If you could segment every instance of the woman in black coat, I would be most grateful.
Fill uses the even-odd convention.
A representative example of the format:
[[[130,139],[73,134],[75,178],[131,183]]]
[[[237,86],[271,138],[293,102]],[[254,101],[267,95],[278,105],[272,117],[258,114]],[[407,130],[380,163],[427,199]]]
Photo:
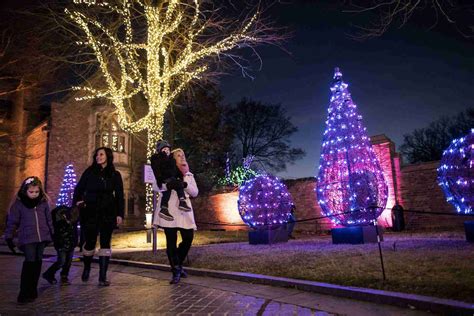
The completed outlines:
[[[75,189],[73,203],[81,208],[80,221],[81,225],[81,229],[85,237],[85,244],[83,248],[83,255],[84,269],[82,275],[82,279],[85,283],[89,278],[92,259],[95,251],[95,247],[98,235],[100,235],[100,248],[98,252],[99,260],[99,286],[106,286],[111,285],[106,276],[111,252],[111,238],[113,229],[122,223],[124,211],[124,201],[123,184],[121,174],[115,168],[113,164],[113,153],[110,148],[100,147],[94,153],[92,165],[85,170],[80,179]]]

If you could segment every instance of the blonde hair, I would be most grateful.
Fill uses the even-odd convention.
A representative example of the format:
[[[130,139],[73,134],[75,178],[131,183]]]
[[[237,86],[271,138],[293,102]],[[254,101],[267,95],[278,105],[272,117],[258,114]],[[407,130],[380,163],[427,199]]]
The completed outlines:
[[[183,152],[181,153],[185,154],[183,149],[179,148],[177,148],[173,150],[170,152],[174,155],[172,156],[175,157],[175,153],[179,152]]]

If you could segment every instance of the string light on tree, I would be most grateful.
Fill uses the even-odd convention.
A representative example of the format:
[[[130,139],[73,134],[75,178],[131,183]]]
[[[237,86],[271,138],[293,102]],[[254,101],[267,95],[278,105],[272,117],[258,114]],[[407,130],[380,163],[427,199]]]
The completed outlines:
[[[245,182],[240,188],[239,193],[238,208],[242,219],[249,227],[257,229],[267,229],[287,223],[293,203],[291,196],[286,187],[278,178],[270,175],[258,175],[258,176]]]
[[[474,214],[474,128],[470,133],[464,137],[453,140],[449,147],[443,153],[439,168],[437,169],[438,173],[438,182],[444,192],[448,202],[455,206],[457,212],[465,214]]]
[[[72,206],[73,195],[77,182],[77,180],[73,165],[71,164],[66,166],[64,175],[59,194],[56,202],[56,206],[64,205],[70,207]]]
[[[270,33],[271,29],[258,19],[258,12],[245,18],[239,23],[218,15],[225,10],[216,10],[211,2],[196,0],[175,0],[165,1],[125,0],[112,2],[88,0],[74,0],[75,8],[65,11],[81,32],[73,32],[81,39],[75,42],[86,49],[93,56],[98,67],[98,80],[92,84],[73,88],[85,93],[76,100],[86,100],[98,98],[106,99],[115,107],[119,123],[124,131],[135,133],[147,130],[147,158],[153,154],[156,142],[163,137],[164,114],[177,97],[191,82],[200,80],[205,76],[217,75],[218,71],[211,72],[210,66],[227,59],[240,66],[243,73],[247,73],[246,67],[242,65],[242,59],[229,51],[235,48],[252,47],[261,43],[273,43],[280,39],[275,35]],[[136,112],[130,108],[135,95],[142,95],[148,104],[148,112],[140,118],[133,117]],[[147,185],[147,212],[152,212],[152,187]],[[211,7],[203,9],[203,3]]]
[[[362,123],[362,116],[360,116],[348,90],[348,85],[342,81],[342,74],[336,67],[331,88],[332,95],[330,101],[321,151],[317,188],[317,198],[324,215],[328,216],[336,214],[341,214],[330,217],[333,223],[346,226],[367,224],[373,222],[381,213],[386,205],[388,190],[379,162],[375,155],[365,128]]]

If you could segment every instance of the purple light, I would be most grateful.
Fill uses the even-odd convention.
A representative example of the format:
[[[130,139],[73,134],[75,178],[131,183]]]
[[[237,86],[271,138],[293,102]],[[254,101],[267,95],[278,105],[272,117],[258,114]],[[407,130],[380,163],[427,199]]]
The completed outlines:
[[[342,73],[336,67],[331,90],[332,94],[326,122],[326,129],[323,136],[317,187],[317,198],[325,216],[349,212],[347,214],[332,216],[331,219],[333,223],[346,226],[361,225],[373,222],[381,213],[386,206],[388,190],[380,165],[375,155],[365,128],[362,123],[362,117],[357,112],[357,107],[352,100],[346,84],[342,80]]]
[[[277,227],[287,223],[293,203],[290,195],[285,185],[276,177],[269,175],[258,175],[258,176],[245,182],[239,189],[239,194],[238,207],[241,218],[249,227],[259,229],[268,229]]]
[[[438,182],[445,194],[447,201],[455,206],[458,213],[470,214],[474,214],[474,128],[469,135],[461,138],[453,140],[451,144],[444,152],[438,170]]]
[[[77,183],[73,165],[70,164],[65,167],[65,172],[58,197],[57,199],[56,206],[64,205],[70,207],[72,206],[72,201],[75,187]]]

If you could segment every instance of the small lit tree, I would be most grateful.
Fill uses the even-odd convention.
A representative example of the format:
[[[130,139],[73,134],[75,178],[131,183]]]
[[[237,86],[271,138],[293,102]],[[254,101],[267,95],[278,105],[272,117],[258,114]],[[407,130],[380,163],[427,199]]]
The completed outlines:
[[[73,195],[77,182],[76,176],[73,165],[70,164],[66,166],[64,175],[59,194],[56,202],[56,206],[64,205],[70,207],[72,206]]]
[[[147,155],[148,159],[152,155],[156,141],[163,137],[164,114],[180,93],[192,82],[213,76],[220,72],[211,70],[211,65],[222,64],[223,60],[233,61],[242,68],[243,74],[248,73],[243,58],[231,53],[232,49],[250,47],[264,43],[273,43],[279,39],[266,24],[259,19],[259,12],[239,19],[228,19],[223,16],[224,8],[209,1],[191,0],[112,0],[108,1],[90,0],[74,0],[74,8],[65,10],[80,31],[72,30],[74,36],[83,37],[77,43],[86,49],[78,53],[95,57],[93,62],[99,67],[95,83],[74,88],[83,92],[82,100],[101,98],[108,100],[115,108],[121,126],[125,131],[133,133],[144,131],[148,132]],[[137,95],[141,95],[147,100],[148,112],[142,117],[135,119],[132,98]],[[147,184],[147,213],[152,210],[152,187]]]

